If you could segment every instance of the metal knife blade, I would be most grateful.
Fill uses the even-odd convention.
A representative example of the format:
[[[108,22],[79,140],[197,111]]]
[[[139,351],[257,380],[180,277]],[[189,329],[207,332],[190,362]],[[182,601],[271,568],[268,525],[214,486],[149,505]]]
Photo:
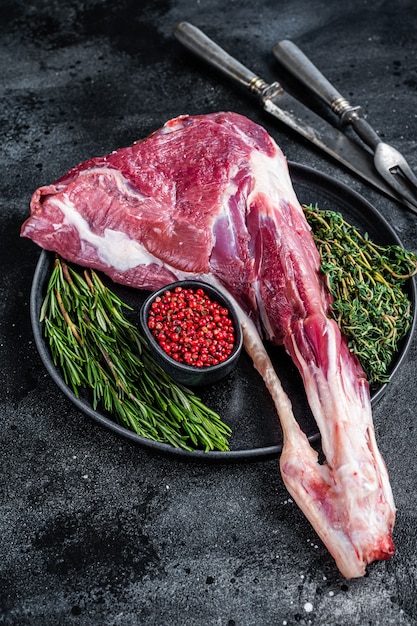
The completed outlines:
[[[286,126],[309,141],[318,148],[361,178],[396,201],[405,203],[384,181],[374,168],[373,155],[357,143],[325,121],[284,90],[278,82],[268,84],[229,54],[194,25],[187,22],[181,22],[174,29],[174,34],[177,40],[199,57],[203,59],[257,95],[264,109]]]

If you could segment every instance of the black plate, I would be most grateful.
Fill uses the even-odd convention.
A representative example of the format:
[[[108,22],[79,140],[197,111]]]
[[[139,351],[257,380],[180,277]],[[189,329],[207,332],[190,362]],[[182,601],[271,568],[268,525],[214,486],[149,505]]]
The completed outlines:
[[[269,394],[247,355],[243,353],[236,369],[227,378],[212,386],[198,389],[198,394],[206,404],[219,412],[225,422],[231,426],[233,432],[230,442],[231,452],[189,452],[143,438],[114,422],[111,416],[99,411],[95,411],[86,399],[76,397],[64,381],[60,371],[54,366],[47,344],[44,339],[42,326],[39,322],[39,313],[52,267],[54,254],[43,251],[40,256],[34,276],[31,294],[31,319],[36,345],[42,360],[49,374],[61,390],[79,409],[105,427],[130,440],[160,453],[175,455],[183,458],[210,461],[225,461],[270,458],[280,454],[282,447],[282,434],[277,415]],[[347,220],[380,244],[401,244],[395,232],[381,214],[361,196],[344,185],[325,175],[305,166],[290,163],[290,170],[295,190],[301,203],[317,203],[321,209],[329,209],[341,212]],[[272,347],[268,350],[284,387],[291,398],[295,415],[311,442],[319,439],[318,429],[308,406],[300,375],[283,349]],[[400,349],[391,365],[390,372],[391,378],[398,370],[410,346],[415,324],[416,291],[414,280],[407,282],[408,293],[412,303],[413,317],[413,326],[403,340]],[[111,283],[111,287],[124,301],[133,306],[137,313],[147,293]],[[372,404],[376,403],[386,391],[389,382],[372,390]]]

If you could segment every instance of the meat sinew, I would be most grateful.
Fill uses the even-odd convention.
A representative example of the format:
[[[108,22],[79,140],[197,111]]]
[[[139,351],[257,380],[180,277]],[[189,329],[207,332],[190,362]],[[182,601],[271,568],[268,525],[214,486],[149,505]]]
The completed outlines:
[[[22,227],[22,235],[78,264],[102,270],[117,282],[152,290],[174,280],[192,276],[221,284],[240,305],[246,345],[274,398],[283,428],[284,445],[280,463],[284,484],[329,549],[345,578],[363,576],[367,564],[377,559],[388,559],[394,552],[392,537],[395,509],[386,468],[376,445],[370,405],[369,387],[359,363],[351,353],[335,322],[328,318],[330,299],[319,270],[320,260],[301,207],[295,195],[284,156],[266,130],[234,112],[193,117],[183,116],[170,121],[144,140],[100,158],[91,159],[75,167],[55,183],[36,190],[31,201],[31,215]],[[322,465],[294,418],[290,404],[268,360],[258,333],[261,328],[264,337],[286,348],[301,373],[311,409],[319,427],[326,462]]]

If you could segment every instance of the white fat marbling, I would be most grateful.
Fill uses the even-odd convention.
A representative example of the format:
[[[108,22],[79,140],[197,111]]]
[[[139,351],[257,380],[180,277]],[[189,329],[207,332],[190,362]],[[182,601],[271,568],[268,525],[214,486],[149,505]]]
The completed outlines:
[[[74,226],[79,234],[80,239],[94,246],[101,261],[107,265],[111,266],[120,271],[126,271],[140,265],[149,265],[153,263],[162,266],[163,262],[148,251],[142,244],[129,238],[126,234],[121,231],[109,229],[105,229],[103,235],[98,235],[92,232],[88,223],[78,212],[72,202],[71,202],[64,193],[61,199],[54,198],[49,201],[55,205],[64,213],[64,224]]]
[[[271,157],[255,150],[250,154],[251,175],[256,182],[256,185],[253,191],[254,195],[263,194],[274,202],[278,203],[283,198],[295,207],[299,206],[298,200],[294,191],[285,158],[277,147],[277,152],[275,156]],[[248,203],[250,206],[252,199],[251,194],[248,198]]]

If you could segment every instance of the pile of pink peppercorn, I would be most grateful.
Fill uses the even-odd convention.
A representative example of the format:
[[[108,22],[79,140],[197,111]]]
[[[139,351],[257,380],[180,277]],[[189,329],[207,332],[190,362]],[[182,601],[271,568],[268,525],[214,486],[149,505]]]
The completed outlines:
[[[234,327],[227,308],[210,299],[203,289],[194,289],[177,287],[172,291],[166,290],[162,295],[155,298],[149,310],[148,327],[160,347],[172,358],[178,362],[197,367],[205,367],[221,363],[229,357],[233,350],[235,339]]]

